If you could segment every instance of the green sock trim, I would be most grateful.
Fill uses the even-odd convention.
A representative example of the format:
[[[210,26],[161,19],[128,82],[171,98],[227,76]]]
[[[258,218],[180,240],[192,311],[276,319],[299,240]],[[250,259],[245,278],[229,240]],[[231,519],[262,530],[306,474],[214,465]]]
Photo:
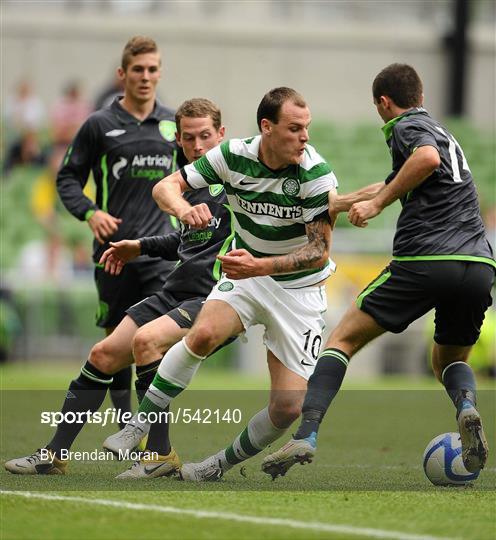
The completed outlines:
[[[244,428],[246,429],[241,433],[240,438],[240,444],[242,448],[245,453],[251,456],[258,454],[261,450],[254,447],[251,442],[248,435],[248,428]]]
[[[230,445],[225,451],[226,461],[230,464],[235,465],[239,463],[244,460],[238,458],[235,453],[233,447],[233,445]]]
[[[157,405],[148,398],[144,396],[137,412],[140,413],[161,412],[163,409]]]
[[[329,350],[325,350],[320,354],[319,359],[322,358],[329,358],[331,357],[336,359],[342,362],[345,366],[346,367],[348,367],[349,361],[346,357],[346,356],[333,349],[327,349]]]
[[[102,379],[97,377],[90,372],[83,366],[81,369],[81,373],[86,377],[91,380],[104,384],[109,385],[112,383],[113,379],[111,376],[109,379]]]
[[[154,378],[152,384],[158,389],[168,396],[172,397],[176,397],[178,394],[184,390],[184,388],[178,386],[170,382],[163,378],[157,373]]]
[[[241,448],[245,454],[249,456],[253,456],[259,453],[261,450],[253,446],[249,438],[248,433],[248,428],[245,428],[239,437],[239,441]],[[233,465],[240,463],[246,459],[244,458],[239,458],[236,454],[234,450],[234,443],[227,448],[225,450],[226,461],[230,464]]]

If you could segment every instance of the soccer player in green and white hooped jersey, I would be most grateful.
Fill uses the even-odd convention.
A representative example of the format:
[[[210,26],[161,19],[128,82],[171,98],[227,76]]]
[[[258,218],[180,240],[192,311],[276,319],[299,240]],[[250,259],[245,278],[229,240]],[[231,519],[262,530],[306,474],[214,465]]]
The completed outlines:
[[[316,450],[316,437],[323,417],[340,387],[350,358],[365,345],[386,331],[401,333],[410,323],[435,308],[435,328],[432,361],[433,371],[446,390],[456,409],[456,417],[461,438],[463,463],[468,471],[477,475],[484,466],[488,455],[488,448],[476,402],[476,381],[468,361],[472,347],[478,339],[485,312],[492,302],[491,289],[494,283],[496,263],[481,217],[476,188],[462,149],[450,133],[422,108],[423,96],[422,81],[411,65],[391,64],[378,74],[373,83],[374,104],[385,125],[383,129],[392,157],[392,172],[383,183],[374,184],[353,193],[334,197],[330,205],[332,216],[345,210],[352,225],[363,227],[387,206],[400,198],[402,205],[393,246],[393,260],[375,280],[358,296],[331,334],[309,381],[303,408],[303,419],[293,439],[280,449],[264,459],[262,469],[274,478],[285,474],[292,465],[311,460]]]
[[[245,140],[232,140],[209,152],[199,160],[164,179],[154,190],[154,196],[162,210],[176,216],[184,223],[201,228],[210,220],[210,213],[203,204],[190,206],[181,195],[185,191],[219,183],[224,185],[234,214],[237,249],[220,258],[225,275],[213,289],[190,332],[166,354],[137,414],[125,428],[105,441],[104,447],[114,452],[133,447],[151,427],[141,413],[157,412],[166,408],[172,399],[187,386],[203,360],[221,343],[255,324],[263,324],[266,330],[264,338],[271,381],[270,404],[251,419],[247,426],[231,445],[200,463],[184,465],[181,469],[182,479],[195,481],[219,479],[232,466],[256,454],[282,435],[300,413],[303,395],[320,348],[326,305],[324,282],[335,266],[329,260],[331,226],[328,210],[328,194],[335,191],[337,181],[328,164],[308,143],[308,128],[311,120],[310,111],[301,95],[288,87],[275,88],[266,94],[258,107],[257,120],[261,135]]]

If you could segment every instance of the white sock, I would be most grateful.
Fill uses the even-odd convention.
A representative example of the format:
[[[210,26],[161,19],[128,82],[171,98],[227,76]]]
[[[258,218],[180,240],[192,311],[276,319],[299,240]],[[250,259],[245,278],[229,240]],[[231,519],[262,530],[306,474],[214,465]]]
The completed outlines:
[[[191,351],[185,342],[185,337],[183,339],[171,347],[164,356],[158,368],[157,373],[165,380],[174,385],[182,388],[186,388],[193,378],[201,363],[206,357],[198,355]]]
[[[268,406],[253,416],[245,429],[233,442],[229,447],[224,450],[220,451],[217,455],[221,462],[222,467],[225,471],[230,469],[234,465],[252,457],[279,438],[285,433],[286,428],[277,428],[272,422],[269,415]]]
[[[145,415],[139,413],[158,413],[165,410],[174,397],[187,387],[198,369],[204,357],[197,355],[190,350],[185,343],[183,339],[170,348],[164,356],[153,381],[146,393],[137,412],[133,417],[129,423],[138,426],[146,432],[150,430],[150,422],[144,420]]]

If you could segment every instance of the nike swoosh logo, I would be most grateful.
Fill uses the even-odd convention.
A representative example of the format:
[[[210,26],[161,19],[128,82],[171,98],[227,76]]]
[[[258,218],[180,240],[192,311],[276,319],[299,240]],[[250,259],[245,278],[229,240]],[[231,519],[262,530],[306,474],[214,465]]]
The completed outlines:
[[[239,181],[240,185],[255,185],[259,183],[257,182],[252,182],[241,180]]]
[[[305,360],[303,359],[299,362],[303,365],[308,366],[312,366],[315,364],[305,362]]]
[[[147,474],[148,475],[152,473],[163,465],[161,462],[160,464],[159,464],[155,466],[145,466],[144,470],[145,474]]]

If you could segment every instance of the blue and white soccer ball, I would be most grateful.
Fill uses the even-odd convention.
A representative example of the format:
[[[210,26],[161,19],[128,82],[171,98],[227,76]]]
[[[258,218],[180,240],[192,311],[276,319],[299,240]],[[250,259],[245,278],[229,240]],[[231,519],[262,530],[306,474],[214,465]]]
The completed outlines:
[[[470,473],[463,464],[461,442],[459,433],[453,432],[439,435],[430,441],[425,450],[423,458],[423,468],[428,479],[435,485],[439,486],[460,485],[464,485],[477,479],[479,475],[479,471],[475,473]]]

